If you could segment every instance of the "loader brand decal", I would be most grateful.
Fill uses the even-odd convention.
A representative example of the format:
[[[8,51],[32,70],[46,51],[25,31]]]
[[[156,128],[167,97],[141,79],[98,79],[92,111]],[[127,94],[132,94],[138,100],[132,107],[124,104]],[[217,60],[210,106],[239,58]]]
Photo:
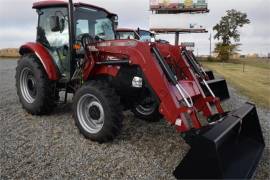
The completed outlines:
[[[126,46],[133,47],[137,46],[137,42],[135,41],[129,41],[131,40],[127,41],[126,40],[124,41],[112,41],[102,42],[97,45],[98,47],[102,47],[115,46],[121,46],[119,47],[123,46]]]

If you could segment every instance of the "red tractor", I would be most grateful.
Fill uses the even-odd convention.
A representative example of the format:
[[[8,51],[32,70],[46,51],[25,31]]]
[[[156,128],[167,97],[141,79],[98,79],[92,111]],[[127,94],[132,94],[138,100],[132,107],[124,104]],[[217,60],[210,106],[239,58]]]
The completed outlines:
[[[73,107],[75,123],[79,130],[85,137],[97,142],[106,142],[112,140],[121,130],[123,118],[122,111],[122,105],[127,109],[142,104],[154,104],[158,107],[155,113],[157,118],[162,117],[179,131],[192,148],[175,170],[174,175],[178,178],[248,178],[252,177],[265,146],[255,106],[250,103],[246,103],[241,107],[231,112],[224,112],[220,104],[219,98],[212,96],[206,96],[195,73],[189,67],[187,63],[183,70],[182,76],[178,77],[161,54],[155,43],[143,42],[136,40],[116,40],[117,15],[109,12],[102,8],[87,4],[61,1],[46,1],[34,3],[33,8],[37,10],[38,18],[37,38],[35,42],[24,44],[20,49],[21,58],[16,69],[16,85],[19,98],[23,108],[33,115],[40,115],[51,112],[60,100],[59,92],[73,93]],[[177,54],[181,53],[179,48],[174,48],[173,53]]]

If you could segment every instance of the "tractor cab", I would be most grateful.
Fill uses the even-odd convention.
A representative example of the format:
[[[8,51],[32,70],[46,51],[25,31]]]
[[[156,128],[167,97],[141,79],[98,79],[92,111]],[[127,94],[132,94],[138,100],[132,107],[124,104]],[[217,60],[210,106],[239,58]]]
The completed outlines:
[[[137,31],[140,36],[140,40],[142,41],[149,42],[155,42],[156,40],[155,34],[149,31],[140,29],[138,27]]]
[[[117,29],[116,34],[117,39],[133,39],[140,40],[140,35],[138,34],[139,33],[131,29],[127,29],[121,28],[122,29]]]
[[[115,40],[115,29],[117,25],[117,15],[113,14],[102,8],[82,3],[75,3],[73,12],[69,14],[68,3],[63,1],[43,1],[34,4],[33,8],[37,9],[38,16],[37,37],[36,41],[42,45],[48,51],[57,67],[60,75],[60,78],[69,81],[75,71],[76,61],[81,58],[84,54],[81,44],[81,39],[86,35],[94,41]]]
[[[117,28],[116,35],[117,39],[135,39],[144,42],[154,42],[156,41],[155,34],[149,31],[145,30],[143,30],[139,28],[136,30],[124,28],[119,28],[118,30]]]

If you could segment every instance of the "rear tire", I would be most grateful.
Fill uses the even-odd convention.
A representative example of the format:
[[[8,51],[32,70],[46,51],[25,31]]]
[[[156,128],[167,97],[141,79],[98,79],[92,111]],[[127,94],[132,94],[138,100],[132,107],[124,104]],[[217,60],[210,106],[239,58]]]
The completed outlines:
[[[34,115],[41,115],[46,114],[52,111],[52,109],[56,106],[54,93],[54,89],[51,81],[49,81],[46,73],[39,61],[39,60],[35,55],[31,54],[27,54],[22,56],[18,63],[16,70],[16,76],[15,74],[17,92],[20,101],[24,109],[30,113]]]
[[[123,118],[119,95],[118,97],[114,90],[114,89],[109,86],[109,84],[103,81],[90,81],[81,87],[76,93],[74,97],[73,108],[75,120],[75,123],[79,130],[86,138],[91,140],[100,142],[100,143],[109,141],[113,140],[120,131],[122,126],[122,122]]]
[[[151,90],[146,89],[146,90],[144,93],[142,100],[137,102],[131,110],[134,114],[134,115],[140,119],[150,122],[155,122],[159,121],[162,116],[159,112],[159,105],[153,95],[150,91]]]

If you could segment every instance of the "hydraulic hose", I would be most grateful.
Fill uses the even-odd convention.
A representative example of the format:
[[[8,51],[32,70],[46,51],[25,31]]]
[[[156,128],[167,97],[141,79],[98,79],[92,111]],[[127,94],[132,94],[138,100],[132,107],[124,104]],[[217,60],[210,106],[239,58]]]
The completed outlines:
[[[152,50],[158,61],[163,71],[168,79],[177,89],[183,98],[185,102],[188,107],[193,107],[193,103],[192,99],[185,89],[180,85],[169,66],[161,55],[159,51],[156,47],[152,47]]]

